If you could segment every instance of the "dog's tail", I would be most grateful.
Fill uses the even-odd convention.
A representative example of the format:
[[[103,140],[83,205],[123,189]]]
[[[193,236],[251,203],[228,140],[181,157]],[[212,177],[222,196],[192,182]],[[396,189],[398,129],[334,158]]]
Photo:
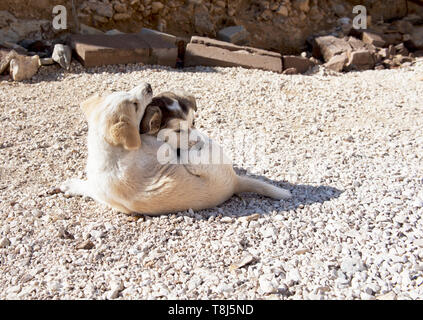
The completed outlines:
[[[280,200],[283,199],[287,199],[291,198],[291,194],[288,190],[280,188],[259,180],[244,176],[238,176],[237,184],[235,189],[235,193],[252,192],[272,198]]]

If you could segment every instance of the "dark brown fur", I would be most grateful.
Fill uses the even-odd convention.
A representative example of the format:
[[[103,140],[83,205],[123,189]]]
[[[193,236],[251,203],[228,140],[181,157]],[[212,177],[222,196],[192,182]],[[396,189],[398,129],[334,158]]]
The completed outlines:
[[[196,102],[194,96],[184,95],[179,95],[172,92],[165,92],[154,97],[151,103],[147,107],[140,125],[140,133],[156,134],[161,129],[165,128],[170,120],[177,119],[186,120],[191,108],[192,110],[197,111]],[[175,103],[175,99],[178,103],[181,109],[177,110],[168,107]]]

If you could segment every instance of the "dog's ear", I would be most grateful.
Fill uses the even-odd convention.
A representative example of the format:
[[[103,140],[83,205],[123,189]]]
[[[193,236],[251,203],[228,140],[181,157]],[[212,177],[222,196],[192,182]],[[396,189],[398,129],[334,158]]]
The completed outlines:
[[[146,133],[151,134],[156,134],[160,129],[162,121],[162,113],[159,107],[151,105],[147,107],[140,125],[140,133],[142,134]]]
[[[110,121],[108,125],[106,137],[106,141],[112,145],[117,146],[121,145],[127,150],[138,150],[141,146],[141,140],[140,135],[138,129],[130,121],[129,117],[122,115],[117,119],[115,118]]]
[[[195,97],[193,95],[186,93],[180,97],[180,103],[183,103],[191,109],[193,109],[196,113],[197,109],[197,106]]]
[[[87,120],[89,119],[93,111],[97,106],[103,102],[104,98],[97,94],[95,94],[93,95],[81,103],[80,106],[83,111],[85,116]]]

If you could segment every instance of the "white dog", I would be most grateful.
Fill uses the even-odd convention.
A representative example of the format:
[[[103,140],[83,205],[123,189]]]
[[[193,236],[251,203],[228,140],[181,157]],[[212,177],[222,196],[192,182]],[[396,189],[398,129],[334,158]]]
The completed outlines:
[[[235,193],[254,192],[277,199],[285,199],[291,197],[290,192],[255,179],[237,176],[230,164],[211,164],[189,165],[189,171],[179,164],[160,164],[157,158],[157,152],[164,142],[159,141],[154,135],[139,135],[139,126],[147,106],[152,100],[152,90],[150,84],[143,84],[128,92],[117,92],[106,97],[94,96],[83,102],[81,106],[88,122],[88,141],[87,180],[72,179],[62,183],[61,190],[67,194],[89,196],[116,209],[125,213],[163,214],[191,209],[198,210],[216,206],[227,200]]]

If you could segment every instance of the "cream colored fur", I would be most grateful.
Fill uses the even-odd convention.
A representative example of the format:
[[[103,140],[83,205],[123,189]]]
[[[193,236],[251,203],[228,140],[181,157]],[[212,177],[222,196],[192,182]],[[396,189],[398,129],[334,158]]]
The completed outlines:
[[[251,178],[237,176],[230,164],[189,165],[190,173],[181,164],[160,164],[157,159],[157,151],[163,143],[154,136],[142,134],[140,140],[134,137],[134,129],[138,128],[147,104],[151,102],[152,94],[148,92],[146,83],[130,91],[114,93],[106,97],[94,96],[80,104],[88,121],[88,141],[87,180],[72,179],[61,184],[61,190],[67,194],[88,196],[125,213],[142,213],[155,215],[186,210],[190,208],[197,210],[217,206],[231,197],[234,193],[245,192],[254,192],[278,199],[285,199],[290,197],[289,191],[271,185]]]

